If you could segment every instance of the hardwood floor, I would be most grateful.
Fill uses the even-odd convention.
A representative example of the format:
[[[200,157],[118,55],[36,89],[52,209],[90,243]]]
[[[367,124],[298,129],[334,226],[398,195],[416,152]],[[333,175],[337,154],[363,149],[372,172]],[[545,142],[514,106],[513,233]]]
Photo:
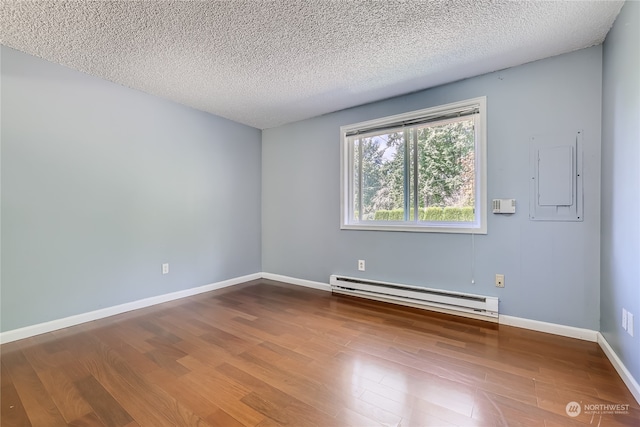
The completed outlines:
[[[326,292],[261,280],[132,312],[11,343],[1,345],[1,401],[0,424],[4,426],[280,426],[639,426],[640,408],[596,343],[588,342],[344,296],[333,296]],[[604,414],[607,404],[629,405],[624,414]],[[575,401],[582,412],[576,417],[567,416],[567,403]]]

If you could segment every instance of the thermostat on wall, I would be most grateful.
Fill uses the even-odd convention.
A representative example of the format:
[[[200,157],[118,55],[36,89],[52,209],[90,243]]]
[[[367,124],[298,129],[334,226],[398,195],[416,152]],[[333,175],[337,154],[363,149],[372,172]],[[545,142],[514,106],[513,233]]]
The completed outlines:
[[[493,213],[506,214],[516,213],[516,199],[493,199],[492,204],[493,209]]]

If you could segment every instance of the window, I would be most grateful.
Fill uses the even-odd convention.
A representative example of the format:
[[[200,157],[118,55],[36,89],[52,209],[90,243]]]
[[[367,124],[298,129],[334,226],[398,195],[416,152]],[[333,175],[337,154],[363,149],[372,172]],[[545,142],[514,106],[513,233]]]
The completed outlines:
[[[341,229],[351,229],[441,232],[460,233],[486,233],[486,135],[486,98],[483,97],[342,127],[342,156],[341,161],[342,209]]]

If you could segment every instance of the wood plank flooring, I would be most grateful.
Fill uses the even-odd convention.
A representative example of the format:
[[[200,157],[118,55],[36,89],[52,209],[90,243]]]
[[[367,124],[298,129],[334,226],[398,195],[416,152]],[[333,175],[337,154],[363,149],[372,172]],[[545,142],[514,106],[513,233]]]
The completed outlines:
[[[585,426],[640,426],[640,408],[597,344],[483,322],[328,293],[265,280],[260,280],[96,321],[1,346],[1,392],[0,425],[7,426],[230,426]],[[577,401],[582,412],[576,417],[567,416],[567,403]],[[618,414],[610,414],[599,405],[629,405]]]

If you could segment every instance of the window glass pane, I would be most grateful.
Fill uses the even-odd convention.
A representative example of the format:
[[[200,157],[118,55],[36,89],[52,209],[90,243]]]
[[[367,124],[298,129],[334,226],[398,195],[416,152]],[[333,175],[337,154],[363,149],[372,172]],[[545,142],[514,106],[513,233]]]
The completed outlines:
[[[417,128],[418,160],[418,202],[421,221],[438,222],[474,222],[475,186],[475,131],[473,118],[420,127]]]
[[[371,135],[359,139],[355,149],[361,150],[361,176],[357,176],[361,181],[356,180],[361,186],[361,196],[362,221],[404,221],[404,211],[405,153],[403,131]]]

